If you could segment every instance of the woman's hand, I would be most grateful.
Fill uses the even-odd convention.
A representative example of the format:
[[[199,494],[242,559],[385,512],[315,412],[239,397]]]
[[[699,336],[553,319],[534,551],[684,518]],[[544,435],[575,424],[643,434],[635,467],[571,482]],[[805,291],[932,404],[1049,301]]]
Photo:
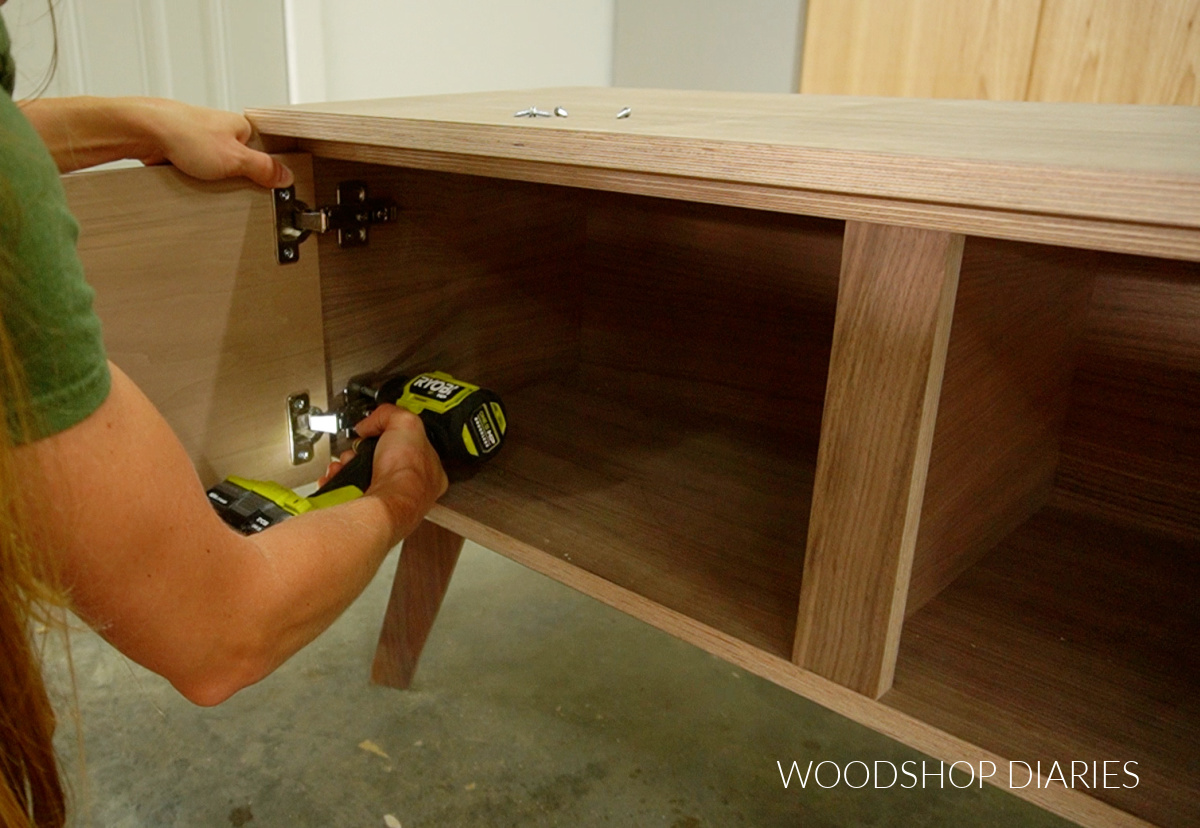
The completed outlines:
[[[246,146],[254,133],[248,121],[239,114],[194,106],[167,99],[140,97],[82,97],[44,98],[22,103],[22,109],[49,149],[60,171],[68,172],[122,159],[135,159],[147,164],[172,163],[185,173],[199,179],[210,180],[242,176],[266,188],[286,187],[293,182],[290,170],[265,153]]]
[[[136,98],[127,100],[125,105],[131,108],[130,118],[144,125],[145,142],[137,158],[148,166],[168,162],[193,177],[207,181],[242,176],[266,188],[286,187],[292,183],[292,174],[286,167],[265,153],[252,149],[246,145],[252,135],[252,126],[241,114],[193,106],[166,99]]]
[[[393,519],[394,542],[399,542],[447,489],[448,481],[440,460],[427,439],[423,423],[415,414],[390,404],[383,404],[354,428],[361,437],[379,437],[374,456],[371,483],[366,495],[377,497],[384,502]],[[319,483],[324,486],[355,454],[348,451],[331,464]]]

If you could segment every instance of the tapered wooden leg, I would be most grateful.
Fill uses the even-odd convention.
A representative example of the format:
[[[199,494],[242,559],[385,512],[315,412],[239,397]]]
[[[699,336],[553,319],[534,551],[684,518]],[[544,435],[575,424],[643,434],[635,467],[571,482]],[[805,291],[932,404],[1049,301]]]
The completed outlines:
[[[372,668],[371,681],[376,684],[403,689],[409,686],[414,676],[420,655],[441,605],[463,545],[464,538],[428,521],[424,522],[404,541]]]

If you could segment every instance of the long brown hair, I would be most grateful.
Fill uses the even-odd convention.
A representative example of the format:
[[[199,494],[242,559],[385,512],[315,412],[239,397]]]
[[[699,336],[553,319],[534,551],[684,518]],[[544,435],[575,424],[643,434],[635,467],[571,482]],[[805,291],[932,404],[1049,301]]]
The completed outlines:
[[[59,609],[66,604],[49,556],[39,553],[22,484],[37,470],[19,468],[13,445],[34,433],[23,370],[0,313],[0,824],[9,828],[57,828],[65,824],[65,798],[53,744],[55,717],[43,680],[40,661],[30,636],[34,623],[64,629]],[[0,181],[0,311],[15,271],[13,251],[21,230],[21,210],[5,183]]]

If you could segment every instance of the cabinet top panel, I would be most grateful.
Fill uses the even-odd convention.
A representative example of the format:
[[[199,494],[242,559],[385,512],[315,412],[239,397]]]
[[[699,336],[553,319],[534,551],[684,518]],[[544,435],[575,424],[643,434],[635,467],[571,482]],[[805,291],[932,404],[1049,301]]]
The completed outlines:
[[[1200,107],[1032,103],[591,88],[554,88],[304,105],[248,111],[261,133],[316,141],[557,165],[579,171],[608,170],[633,174],[676,177],[684,199],[689,181],[766,187],[1187,228],[1200,227]],[[531,106],[548,113],[563,107],[568,117],[513,117]]]

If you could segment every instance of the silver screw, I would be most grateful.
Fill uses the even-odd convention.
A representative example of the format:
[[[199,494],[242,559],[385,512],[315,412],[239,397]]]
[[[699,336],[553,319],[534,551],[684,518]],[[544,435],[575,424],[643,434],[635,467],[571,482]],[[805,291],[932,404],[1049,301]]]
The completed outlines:
[[[301,396],[292,400],[292,409],[297,412],[302,412],[306,410],[308,406],[306,401]]]
[[[310,460],[312,456],[311,451],[306,448],[302,448],[297,451],[297,458],[301,461],[306,462]]]
[[[358,188],[356,192],[356,197],[357,201],[361,202],[365,202],[366,198],[366,192],[364,188]]]
[[[280,189],[278,192],[278,196],[281,201],[288,201],[292,198],[292,193],[290,189]]]
[[[630,107],[623,107],[618,113],[616,117],[617,119],[621,119],[630,118],[632,111]]]
[[[366,228],[359,228],[357,232],[358,239],[365,242],[367,238],[367,232]]]
[[[291,247],[285,247],[281,249],[281,254],[282,258],[289,261],[295,259],[296,255],[295,249]]]
[[[558,105],[553,111],[555,116],[564,118],[568,117],[568,111],[564,108]]]

